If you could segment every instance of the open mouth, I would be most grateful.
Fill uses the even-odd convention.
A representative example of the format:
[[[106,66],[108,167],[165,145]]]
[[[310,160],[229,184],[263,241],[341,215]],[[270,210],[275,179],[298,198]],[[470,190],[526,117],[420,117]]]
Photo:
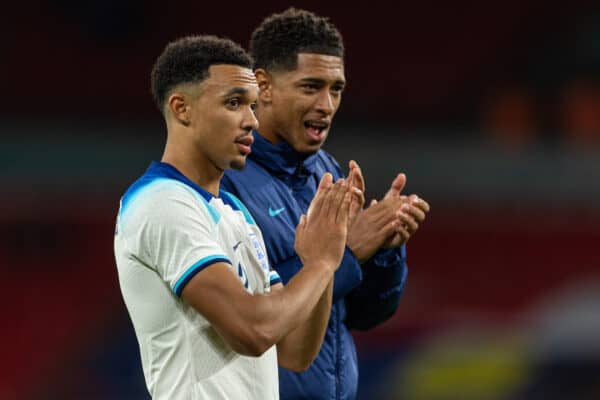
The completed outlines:
[[[324,137],[324,132],[329,128],[329,123],[324,121],[305,121],[304,124],[307,133],[309,137],[315,141],[322,141]]]

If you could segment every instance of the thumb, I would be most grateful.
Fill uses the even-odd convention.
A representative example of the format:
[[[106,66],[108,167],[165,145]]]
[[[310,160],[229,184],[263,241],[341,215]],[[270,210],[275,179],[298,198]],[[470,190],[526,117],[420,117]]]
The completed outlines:
[[[403,173],[399,173],[392,183],[389,190],[388,191],[384,197],[385,198],[387,198],[393,196],[398,196],[404,188],[407,178],[406,180],[406,175]]]

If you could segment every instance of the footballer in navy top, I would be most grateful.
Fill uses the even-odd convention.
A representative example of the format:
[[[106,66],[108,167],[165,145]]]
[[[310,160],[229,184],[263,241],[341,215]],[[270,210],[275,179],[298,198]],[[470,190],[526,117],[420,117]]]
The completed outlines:
[[[395,249],[379,251],[371,260],[361,266],[351,250],[347,247],[339,269],[335,272],[332,309],[323,345],[316,359],[306,372],[298,373],[280,368],[280,392],[284,398],[337,399],[352,399],[356,396],[358,376],[356,353],[350,329],[367,329],[389,318],[396,310],[406,277],[405,248],[401,247]],[[285,140],[275,145],[270,143],[258,133],[254,132],[255,141],[244,171],[226,171],[221,183],[224,189],[236,195],[247,207],[262,231],[269,259],[285,284],[301,269],[302,264],[294,249],[295,230],[301,215],[306,212],[310,203],[316,192],[318,183],[325,172],[333,173],[334,180],[344,176],[336,160],[322,149],[311,155],[297,153]]]

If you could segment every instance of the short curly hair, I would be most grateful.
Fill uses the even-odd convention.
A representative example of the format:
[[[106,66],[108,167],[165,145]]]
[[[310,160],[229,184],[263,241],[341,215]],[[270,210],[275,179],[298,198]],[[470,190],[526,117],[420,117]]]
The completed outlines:
[[[327,18],[319,16],[307,10],[297,9],[292,7],[280,13],[276,13],[264,19],[252,34],[249,47],[251,56],[255,59],[254,67],[269,70],[294,70],[297,66],[297,54],[302,53],[314,53],[335,56],[343,58],[344,54],[343,40],[339,31]]]
[[[208,70],[211,65],[231,64],[251,69],[253,62],[248,53],[238,44],[228,39],[210,35],[195,35],[181,38],[168,44],[153,66],[151,74],[151,91],[156,104],[162,114],[164,108],[164,104],[171,90],[180,84],[198,82],[204,80],[208,75]]]

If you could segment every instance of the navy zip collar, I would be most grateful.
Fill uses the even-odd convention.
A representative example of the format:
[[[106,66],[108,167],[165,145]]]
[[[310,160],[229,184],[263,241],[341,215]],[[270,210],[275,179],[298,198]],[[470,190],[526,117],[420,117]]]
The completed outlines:
[[[255,130],[253,134],[255,140],[252,146],[252,151],[248,157],[272,173],[279,175],[286,175],[291,176],[300,173],[307,173],[310,175],[316,173],[318,153],[312,154],[305,154],[297,152],[291,145],[284,141],[277,144],[272,144],[264,138]]]

